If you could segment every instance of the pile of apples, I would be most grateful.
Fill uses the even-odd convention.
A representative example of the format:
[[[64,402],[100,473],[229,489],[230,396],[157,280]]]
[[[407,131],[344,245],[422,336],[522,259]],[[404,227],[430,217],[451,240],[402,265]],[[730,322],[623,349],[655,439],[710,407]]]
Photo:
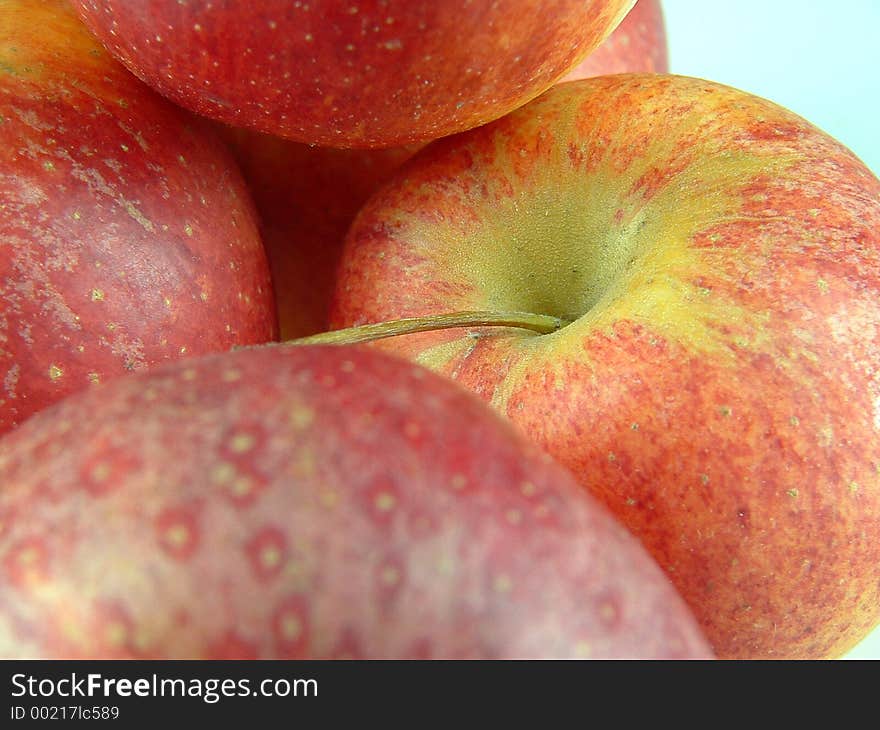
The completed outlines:
[[[830,658],[842,656],[880,624],[880,182],[850,151],[802,118],[766,100],[714,82],[669,74],[662,10],[657,0],[144,0],[7,0],[0,13],[0,656],[60,658]]]

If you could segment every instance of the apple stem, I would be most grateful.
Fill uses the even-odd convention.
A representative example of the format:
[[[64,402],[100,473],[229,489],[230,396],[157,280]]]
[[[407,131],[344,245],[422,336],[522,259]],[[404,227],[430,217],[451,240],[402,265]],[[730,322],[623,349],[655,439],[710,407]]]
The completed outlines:
[[[551,334],[571,322],[555,316],[518,312],[463,311],[451,313],[401,319],[362,325],[320,333],[287,341],[286,344],[297,345],[345,345],[363,343],[394,336],[452,328],[489,326],[512,327],[530,330],[540,334]]]

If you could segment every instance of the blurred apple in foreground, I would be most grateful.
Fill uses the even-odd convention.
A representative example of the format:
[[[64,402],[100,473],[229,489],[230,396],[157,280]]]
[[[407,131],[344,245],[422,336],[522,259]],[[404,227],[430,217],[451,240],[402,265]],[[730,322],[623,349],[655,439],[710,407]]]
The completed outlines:
[[[410,363],[365,349],[273,346],[203,357],[122,379],[76,395],[34,417],[0,441],[0,562],[4,587],[0,597],[0,657],[332,658],[527,657],[708,657],[712,656],[684,602],[641,546],[557,464],[533,447],[476,398],[454,384]]]
[[[332,324],[338,327],[460,310],[518,311],[558,316],[572,323],[549,335],[520,330],[458,329],[389,339],[376,343],[454,378],[490,403],[567,467],[644,542],[690,604],[720,657],[838,657],[865,637],[880,617],[880,182],[851,152],[801,118],[766,100],[710,82],[671,76],[619,75],[561,84],[495,124],[426,147],[360,211],[346,242]]]
[[[426,141],[477,126],[503,115],[544,91],[602,42],[633,5],[633,0],[340,0],[218,2],[213,0],[73,0],[87,23],[118,58],[139,77],[181,105],[213,119],[305,142],[338,147],[386,147]]]
[[[148,89],[105,52],[66,5],[55,0],[11,0],[0,5],[0,349],[0,432],[6,431],[49,404],[74,391],[129,371],[178,358],[274,339],[277,325],[269,271],[250,198],[232,157],[200,122]]]
[[[260,213],[262,235],[272,269],[282,340],[320,332],[328,327],[329,308],[344,237],[357,212],[367,200],[422,144],[378,150],[347,150],[310,146],[250,130],[219,125],[220,132],[230,145],[240,165]],[[611,35],[563,80],[628,71],[666,72],[668,54],[660,0],[640,0]]]

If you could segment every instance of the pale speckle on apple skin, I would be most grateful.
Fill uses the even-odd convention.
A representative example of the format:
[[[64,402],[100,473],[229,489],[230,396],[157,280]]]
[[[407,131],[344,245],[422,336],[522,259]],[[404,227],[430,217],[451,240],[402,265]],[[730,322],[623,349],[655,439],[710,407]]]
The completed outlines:
[[[257,442],[256,438],[253,434],[246,432],[241,432],[233,435],[229,443],[229,449],[234,453],[239,454],[243,454],[253,449]]]
[[[394,495],[388,492],[381,492],[374,498],[374,505],[377,510],[384,513],[393,510],[396,504],[396,499]]]
[[[13,363],[9,368],[3,378],[3,390],[6,399],[17,399],[17,386],[20,373],[20,365],[17,363]],[[0,399],[0,404],[3,404],[3,399]]]
[[[161,513],[157,519],[157,540],[161,548],[175,560],[186,560],[197,550],[200,538],[196,520],[191,514],[172,510]]]

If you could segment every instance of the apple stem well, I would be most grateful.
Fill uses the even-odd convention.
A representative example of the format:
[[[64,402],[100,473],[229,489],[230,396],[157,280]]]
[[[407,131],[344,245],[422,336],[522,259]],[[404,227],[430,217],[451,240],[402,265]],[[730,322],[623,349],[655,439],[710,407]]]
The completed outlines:
[[[530,330],[540,334],[550,334],[569,324],[569,320],[553,316],[521,312],[464,311],[372,323],[319,333],[286,341],[291,345],[346,345],[363,343],[396,336],[451,328],[487,326],[512,327]]]

